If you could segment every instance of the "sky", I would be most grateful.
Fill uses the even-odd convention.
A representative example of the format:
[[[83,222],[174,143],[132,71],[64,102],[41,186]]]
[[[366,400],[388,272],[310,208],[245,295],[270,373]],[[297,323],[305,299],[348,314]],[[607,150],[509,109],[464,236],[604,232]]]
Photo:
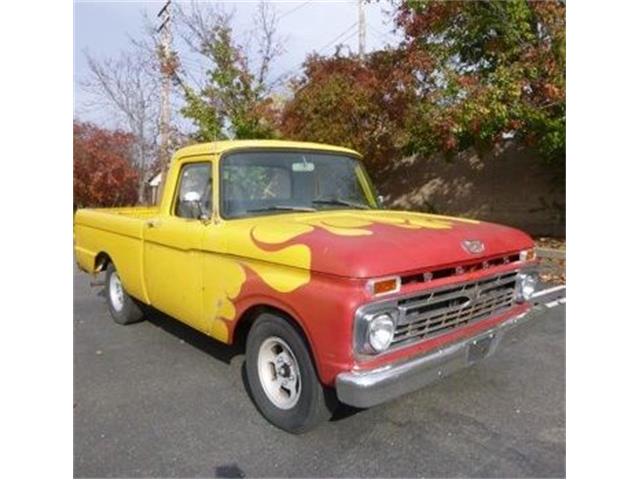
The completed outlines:
[[[165,0],[144,2],[128,1],[75,1],[74,6],[74,110],[77,118],[109,127],[115,126],[111,113],[88,106],[89,98],[79,85],[88,72],[86,60],[83,52],[87,51],[98,59],[114,57],[124,50],[129,50],[130,37],[139,38],[143,37],[143,13],[154,19]],[[272,65],[271,80],[285,73],[298,72],[307,54],[316,51],[323,54],[333,54],[336,43],[343,43],[356,53],[358,48],[357,28],[353,28],[340,38],[358,19],[358,0],[272,0],[273,5],[279,18],[278,35],[284,38],[284,52]],[[398,37],[392,33],[393,25],[387,12],[391,8],[387,1],[365,4],[366,34],[366,51],[378,49],[389,43],[397,43]],[[232,24],[240,39],[250,39],[252,32],[252,20],[259,2],[255,0],[237,1],[213,1],[234,12],[234,19]],[[187,57],[188,66],[199,68],[192,58]]]

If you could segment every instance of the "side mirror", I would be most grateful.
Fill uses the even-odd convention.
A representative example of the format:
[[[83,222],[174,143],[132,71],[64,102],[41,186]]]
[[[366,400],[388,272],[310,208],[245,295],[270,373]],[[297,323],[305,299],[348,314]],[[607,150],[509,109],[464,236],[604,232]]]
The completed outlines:
[[[189,203],[193,203],[200,202],[200,194],[197,192],[193,191],[189,191],[184,195],[183,200],[184,201]]]
[[[198,192],[194,191],[188,191],[183,197],[182,201],[190,206],[192,213],[192,218],[203,219],[204,213],[201,203],[201,196]]]

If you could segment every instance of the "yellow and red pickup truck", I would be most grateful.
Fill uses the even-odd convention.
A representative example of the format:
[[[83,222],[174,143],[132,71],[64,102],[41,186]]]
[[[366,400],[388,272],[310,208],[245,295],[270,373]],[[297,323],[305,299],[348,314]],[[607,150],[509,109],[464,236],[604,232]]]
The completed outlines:
[[[504,226],[467,219],[383,209],[357,152],[336,146],[286,141],[223,141],[184,147],[173,156],[159,207],[150,208],[78,209],[74,223],[75,253],[79,268],[94,275],[104,271],[109,311],[116,322],[126,324],[142,320],[145,306],[151,306],[228,345],[239,341],[246,350],[246,371],[250,392],[259,410],[273,424],[290,432],[304,432],[330,416],[338,402],[366,408],[417,389],[493,353],[504,335],[529,319],[536,282],[534,243],[526,233]]]

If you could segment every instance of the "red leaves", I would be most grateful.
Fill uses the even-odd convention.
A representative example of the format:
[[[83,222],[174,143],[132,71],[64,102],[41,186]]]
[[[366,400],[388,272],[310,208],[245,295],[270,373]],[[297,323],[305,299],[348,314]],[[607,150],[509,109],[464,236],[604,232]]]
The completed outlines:
[[[451,18],[458,14],[463,6],[464,2],[449,0],[450,1],[412,2],[403,2],[399,7],[396,18],[396,22],[399,27],[403,28],[407,36],[415,38],[419,37],[425,33],[441,27],[442,24],[451,20]]]
[[[450,152],[455,150],[458,144],[458,142],[455,136],[451,134],[450,134],[443,138],[442,150],[446,152]]]
[[[134,140],[132,135],[119,131],[106,130],[89,123],[74,122],[74,207],[108,207],[120,205],[130,205],[137,202],[138,173],[131,165],[130,159]]]

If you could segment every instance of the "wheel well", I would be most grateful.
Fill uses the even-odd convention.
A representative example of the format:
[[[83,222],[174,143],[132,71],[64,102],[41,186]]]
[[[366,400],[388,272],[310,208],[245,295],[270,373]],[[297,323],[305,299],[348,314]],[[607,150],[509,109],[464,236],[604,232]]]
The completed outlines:
[[[94,270],[96,272],[104,271],[110,263],[113,263],[109,255],[105,252],[101,252],[95,257]]]
[[[263,304],[259,305],[255,305],[247,309],[242,315],[238,321],[233,333],[233,344],[245,351],[247,337],[251,327],[260,314],[268,312],[281,317],[285,320],[297,330],[304,340],[313,358],[314,357],[313,350],[305,332],[298,322],[289,314],[283,310],[270,305]]]

